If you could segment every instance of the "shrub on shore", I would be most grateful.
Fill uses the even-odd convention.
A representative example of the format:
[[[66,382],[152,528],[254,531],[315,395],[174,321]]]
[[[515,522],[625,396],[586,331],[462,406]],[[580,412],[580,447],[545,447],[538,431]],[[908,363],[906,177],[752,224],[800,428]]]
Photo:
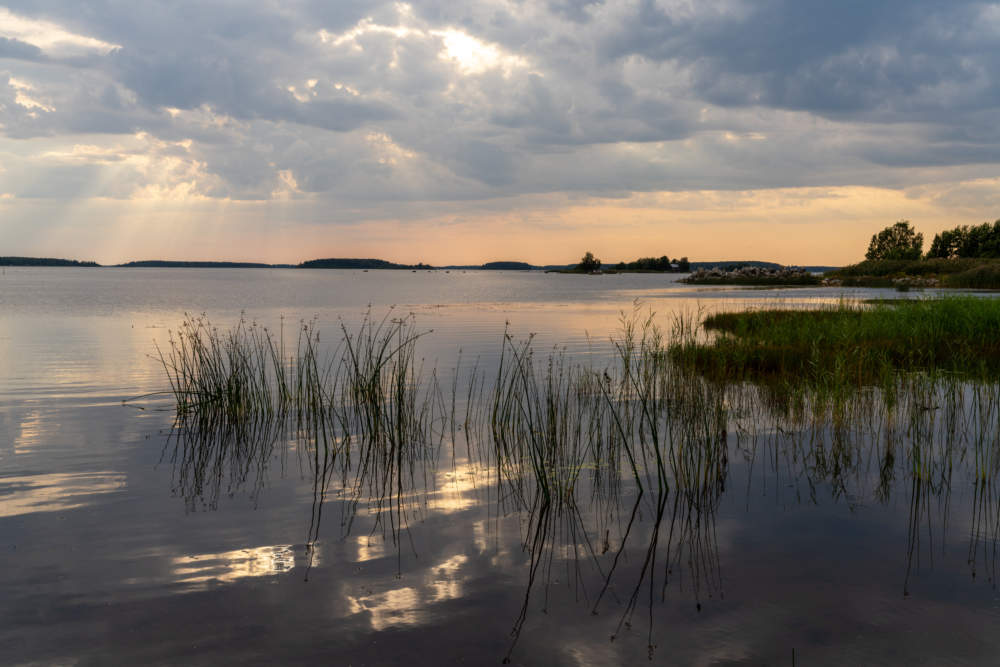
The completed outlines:
[[[824,274],[828,280],[836,280],[845,286],[892,287],[901,278],[912,278],[935,279],[943,286],[957,288],[1000,289],[1000,259],[976,258],[931,258],[919,260],[868,260]]]
[[[946,287],[981,289],[1000,289],[1000,262],[981,264],[965,271],[944,276],[943,282]]]

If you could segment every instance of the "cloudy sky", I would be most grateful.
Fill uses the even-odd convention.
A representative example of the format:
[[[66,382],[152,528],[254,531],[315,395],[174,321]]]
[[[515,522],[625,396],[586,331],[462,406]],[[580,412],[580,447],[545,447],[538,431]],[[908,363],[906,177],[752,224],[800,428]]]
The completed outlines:
[[[292,262],[323,256],[371,256],[400,261],[442,263],[518,259],[540,263],[574,261],[587,250],[611,261],[649,255],[838,264],[859,259],[872,232],[905,217],[929,236],[942,228],[1000,218],[1000,3],[953,0],[497,0],[386,2],[375,0],[0,0],[0,255],[65,256],[111,263],[133,259],[218,259]]]

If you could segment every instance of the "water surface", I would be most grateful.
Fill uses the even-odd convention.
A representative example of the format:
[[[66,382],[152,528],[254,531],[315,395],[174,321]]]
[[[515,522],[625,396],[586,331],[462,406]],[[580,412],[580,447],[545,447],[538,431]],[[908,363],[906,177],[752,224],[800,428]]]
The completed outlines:
[[[506,330],[518,341],[532,335],[538,360],[555,351],[596,367],[608,362],[621,316],[637,306],[668,330],[675,314],[772,305],[799,307],[895,293],[879,290],[693,288],[653,274],[595,276],[502,272],[9,268],[0,279],[0,549],[5,555],[0,576],[0,662],[7,664],[251,663],[334,662],[357,665],[499,663],[508,653],[513,664],[791,664],[793,649],[798,664],[985,664],[1000,652],[995,568],[999,517],[993,484],[979,484],[973,454],[996,446],[996,430],[980,445],[931,434],[926,473],[916,473],[905,427],[893,461],[877,437],[826,446],[822,460],[795,438],[766,427],[752,440],[732,421],[724,435],[723,483],[705,496],[639,494],[628,482],[604,497],[589,488],[576,496],[595,500],[543,514],[514,498],[475,452],[447,447],[415,468],[398,526],[376,504],[357,500],[335,475],[318,486],[315,453],[302,438],[282,435],[251,456],[224,456],[206,466],[190,460],[174,426],[173,398],[161,394],[123,405],[122,400],[168,389],[155,345],[163,348],[186,314],[204,314],[224,330],[243,317],[295,338],[301,321],[313,321],[331,348],[366,315],[413,316],[420,331],[419,354],[444,389],[476,365],[484,378],[494,373]],[[655,561],[644,574],[646,553]]]

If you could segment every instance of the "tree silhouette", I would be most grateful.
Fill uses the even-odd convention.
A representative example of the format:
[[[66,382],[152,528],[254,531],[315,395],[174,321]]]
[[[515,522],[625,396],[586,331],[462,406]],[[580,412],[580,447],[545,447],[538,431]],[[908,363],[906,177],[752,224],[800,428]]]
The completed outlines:
[[[927,258],[995,258],[1000,257],[1000,219],[993,223],[985,223],[974,226],[963,225],[950,230],[945,230],[935,236],[927,254]]]
[[[868,250],[865,256],[866,260],[911,260],[920,259],[923,245],[923,235],[915,231],[907,220],[900,220],[872,237]]]
[[[595,258],[591,251],[587,251],[576,268],[579,271],[587,273],[597,272],[601,266],[601,260]]]

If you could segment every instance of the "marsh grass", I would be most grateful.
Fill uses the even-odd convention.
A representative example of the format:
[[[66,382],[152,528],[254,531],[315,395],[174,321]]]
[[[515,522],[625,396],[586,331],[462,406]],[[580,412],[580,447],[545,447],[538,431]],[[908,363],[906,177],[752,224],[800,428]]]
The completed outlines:
[[[615,353],[611,363],[600,369],[570,363],[558,352],[539,362],[533,355],[530,339],[518,342],[506,333],[492,400],[491,431],[498,476],[529,515],[529,528],[524,545],[531,555],[525,598],[513,630],[512,652],[524,623],[536,585],[541,578],[546,598],[558,535],[574,534],[574,563],[589,562],[603,583],[597,591],[581,591],[597,614],[608,594],[618,600],[613,584],[625,562],[622,557],[636,540],[644,540],[636,577],[624,602],[615,634],[631,624],[645,589],[650,603],[664,595],[672,571],[693,563],[707,590],[715,590],[721,581],[713,552],[714,536],[709,519],[725,486],[728,464],[726,418],[723,393],[715,386],[669,363],[665,336],[650,314],[643,316],[637,311],[623,314],[618,334],[612,341]],[[596,530],[587,528],[581,510],[597,518]],[[648,644],[653,651],[651,618]]]
[[[210,407],[217,412],[223,412],[233,419],[248,416],[273,414],[285,408],[290,399],[291,369],[285,366],[283,335],[277,342],[269,330],[241,317],[238,323],[229,331],[221,331],[204,316],[187,315],[178,329],[169,333],[168,348],[164,351],[157,346],[157,352],[175,398],[178,415],[205,414],[200,408]],[[304,324],[307,343],[310,333]],[[300,348],[300,359],[304,356]]]
[[[944,276],[942,282],[947,287],[973,289],[989,289],[993,290],[1000,289],[1000,263],[991,263],[973,267],[963,271]]]
[[[904,594],[935,550],[932,519],[948,522],[951,489],[961,480],[975,488],[969,548],[969,569],[996,576],[1000,527],[996,481],[1000,468],[1000,389],[995,376],[1000,311],[995,303],[971,298],[837,306],[813,311],[758,311],[709,317],[707,339],[699,315],[678,316],[664,333],[651,313],[623,313],[608,361],[580,363],[559,349],[536,355],[533,338],[504,333],[496,373],[457,361],[449,390],[442,390],[435,369],[425,369],[416,347],[422,335],[410,317],[365,318],[359,327],[340,326],[340,337],[329,346],[312,323],[301,323],[292,349],[285,351],[283,336],[241,320],[233,330],[219,332],[202,318],[189,320],[161,357],[177,402],[178,430],[173,452],[180,494],[209,506],[244,483],[259,490],[276,455],[284,463],[289,441],[315,491],[306,544],[316,544],[330,493],[340,499],[341,531],[349,534],[359,511],[367,508],[373,528],[392,538],[401,570],[402,546],[442,460],[459,456],[482,467],[494,482],[498,512],[516,512],[524,518],[525,588],[506,658],[510,660],[532,608],[545,609],[561,564],[567,568],[564,580],[595,615],[613,609],[612,637],[620,636],[645,608],[650,656],[655,650],[653,607],[682,588],[695,608],[724,593],[716,515],[730,481],[730,457],[747,466],[747,505],[751,502],[750,479],[766,479],[776,500],[892,503],[902,493],[908,508],[906,551],[901,551]]]
[[[893,287],[895,279],[908,277],[937,278],[943,286],[955,288],[984,289],[1000,289],[1000,260],[989,258],[929,258],[917,260],[869,260],[829,272],[825,276],[839,279],[844,286]]]
[[[355,330],[341,323],[341,337],[332,347],[324,345],[315,322],[300,322],[294,345],[286,348],[283,324],[278,333],[242,318],[231,329],[219,330],[204,316],[188,316],[158,354],[177,406],[170,456],[180,474],[176,487],[189,503],[215,507],[222,493],[232,494],[237,487],[250,483],[254,498],[262,487],[270,457],[294,443],[302,470],[314,478],[314,514],[310,523],[308,545],[318,540],[323,506],[332,484],[346,502],[341,528],[349,532],[358,508],[363,504],[374,519],[373,531],[381,529],[399,549],[418,504],[413,500],[428,491],[427,463],[437,459],[451,416],[434,371],[425,372],[415,344],[424,333],[416,330],[412,316],[397,317],[391,312],[378,321],[368,312]]]
[[[897,305],[878,303],[867,305],[845,303],[816,310],[765,310],[715,314],[703,320],[705,329],[720,334],[707,344],[690,337],[674,342],[670,352],[675,361],[720,381],[791,379],[798,384],[806,382],[834,387],[846,385],[885,384],[896,371],[955,372],[967,377],[996,377],[1000,368],[1000,301],[970,297],[953,297],[937,299],[906,300]]]
[[[707,374],[691,358],[676,355],[700,335],[692,318],[675,320],[668,340],[650,319],[624,315],[612,362],[600,370],[568,364],[560,354],[535,361],[529,340],[517,343],[505,335],[506,350],[493,397],[492,429],[497,465],[530,515],[524,546],[531,554],[525,598],[513,631],[512,652],[530,607],[533,590],[542,585],[547,607],[548,578],[559,544],[556,538],[578,527],[572,559],[579,569],[588,561],[603,583],[595,592],[583,592],[597,614],[610,594],[621,606],[612,638],[632,626],[636,610],[649,609],[647,641],[653,655],[653,603],[666,598],[670,584],[686,575],[696,608],[724,591],[714,517],[729,478],[729,456],[737,451],[752,469],[763,464],[775,478],[775,494],[793,493],[797,502],[822,503],[824,494],[834,501],[889,503],[899,488],[907,486],[909,514],[902,590],[905,596],[924,562],[933,562],[934,545],[941,542],[931,525],[947,525],[954,471],[967,461],[978,486],[976,520],[989,535],[970,538],[970,565],[977,555],[995,572],[997,551],[989,548],[1000,526],[989,518],[997,496],[992,481],[1000,468],[1000,408],[992,360],[995,305],[970,298],[865,307],[844,305],[810,312],[765,311],[714,318],[719,327],[755,342],[780,340],[778,361],[760,383],[749,344],[724,375]],[[616,594],[627,552],[640,554],[625,569],[633,580],[620,600]],[[584,516],[613,516],[614,532],[598,527]],[[565,470],[588,471],[588,477],[565,477]],[[619,489],[609,498],[594,492],[602,487]],[[714,352],[718,340],[699,344]],[[920,351],[908,350],[922,341],[930,344]],[[823,351],[833,351],[833,360],[822,360]],[[806,332],[791,331],[805,320]],[[605,547],[593,548],[603,534]]]

